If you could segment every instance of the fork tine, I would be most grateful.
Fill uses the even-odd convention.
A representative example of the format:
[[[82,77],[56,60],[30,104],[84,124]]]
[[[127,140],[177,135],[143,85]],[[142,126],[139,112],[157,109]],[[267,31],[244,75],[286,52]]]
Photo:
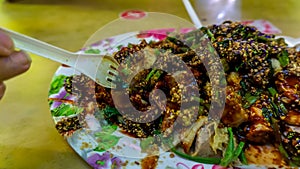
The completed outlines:
[[[109,74],[111,74],[116,76],[120,73],[118,71],[113,69],[110,69],[106,72]]]
[[[104,60],[110,60],[107,62],[109,62],[111,66],[112,66],[116,69],[117,69],[119,65],[117,61],[111,56],[104,56]]]
[[[117,69],[119,65],[119,64],[112,62],[110,66],[114,69]]]
[[[116,80],[116,76],[108,74],[106,77],[107,82],[108,81],[112,81],[112,82]]]
[[[106,80],[105,85],[107,87],[112,88],[116,88],[116,84],[110,81]]]
[[[105,56],[107,55],[103,56],[103,59],[98,68],[97,78],[96,79],[100,82],[98,83],[102,85],[105,87],[112,88],[116,88],[116,84],[114,84],[114,81],[116,81],[116,76],[119,74],[117,70],[119,65],[117,61],[112,57],[110,56]]]

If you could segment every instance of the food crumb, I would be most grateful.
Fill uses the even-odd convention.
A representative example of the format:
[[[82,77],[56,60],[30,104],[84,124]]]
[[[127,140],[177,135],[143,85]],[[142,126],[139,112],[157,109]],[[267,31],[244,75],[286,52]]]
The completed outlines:
[[[82,142],[82,144],[80,148],[82,150],[87,148],[91,148],[91,145],[90,144],[86,142]]]
[[[123,164],[122,162],[122,166],[127,166],[129,162],[128,161],[127,159]]]
[[[172,153],[168,156],[170,156],[170,158],[174,158],[176,156]]]
[[[155,169],[157,165],[159,157],[160,156],[148,156],[143,159],[142,160],[141,169]]]

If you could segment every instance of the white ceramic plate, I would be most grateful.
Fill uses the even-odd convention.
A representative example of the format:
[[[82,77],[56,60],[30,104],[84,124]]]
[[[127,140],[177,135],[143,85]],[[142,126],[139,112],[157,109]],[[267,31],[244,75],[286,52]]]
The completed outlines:
[[[85,119],[89,124],[90,128],[85,128],[71,132],[71,136],[66,136],[66,138],[71,147],[85,160],[93,167],[101,169],[112,168],[121,168],[140,169],[142,164],[142,159],[147,155],[141,151],[140,142],[137,140],[124,134],[117,128],[109,128],[103,129],[94,114],[90,115],[85,117]],[[67,76],[78,74],[73,68],[61,66],[56,72],[51,83],[49,93],[49,100],[50,108],[55,124],[56,124],[65,119],[68,119],[73,117],[80,113],[80,109],[72,104],[73,101],[76,101],[76,97],[67,94],[65,90],[63,84]],[[142,38],[148,41],[152,40],[157,41],[165,38],[164,33],[174,31],[174,29],[165,29],[163,30],[151,30],[140,34],[136,32],[132,33],[124,34],[102,40],[79,52],[82,52],[90,50],[96,50],[102,54],[112,53],[119,50],[120,45],[127,46],[129,42],[138,44]],[[181,158],[169,152],[164,152],[159,156],[156,168],[159,169],[212,169],[223,168],[216,165],[201,164]],[[64,112],[59,112],[55,114],[54,111],[57,110],[58,106],[64,107]],[[131,37],[130,38],[121,42],[119,40],[127,37]],[[255,166],[245,166],[241,168],[252,168]],[[181,30],[184,32],[190,31],[192,29]],[[100,139],[105,136],[110,139]],[[98,137],[93,136],[97,132]]]

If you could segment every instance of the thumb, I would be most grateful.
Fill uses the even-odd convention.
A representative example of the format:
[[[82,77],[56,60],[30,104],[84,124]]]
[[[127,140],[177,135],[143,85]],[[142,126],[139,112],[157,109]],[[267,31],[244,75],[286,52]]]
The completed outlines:
[[[26,71],[30,68],[31,63],[31,59],[28,54],[23,51],[15,51],[10,55],[6,57],[0,57],[0,82],[6,80],[22,73]]]
[[[5,92],[6,87],[4,83],[2,82],[0,82],[0,100],[1,100]]]

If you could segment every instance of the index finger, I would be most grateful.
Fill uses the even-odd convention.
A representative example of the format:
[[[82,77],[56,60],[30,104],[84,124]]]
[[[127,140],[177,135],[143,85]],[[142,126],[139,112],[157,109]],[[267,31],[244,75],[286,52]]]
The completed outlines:
[[[0,57],[3,56],[8,56],[12,54],[14,50],[14,44],[11,38],[3,32],[0,31]]]

